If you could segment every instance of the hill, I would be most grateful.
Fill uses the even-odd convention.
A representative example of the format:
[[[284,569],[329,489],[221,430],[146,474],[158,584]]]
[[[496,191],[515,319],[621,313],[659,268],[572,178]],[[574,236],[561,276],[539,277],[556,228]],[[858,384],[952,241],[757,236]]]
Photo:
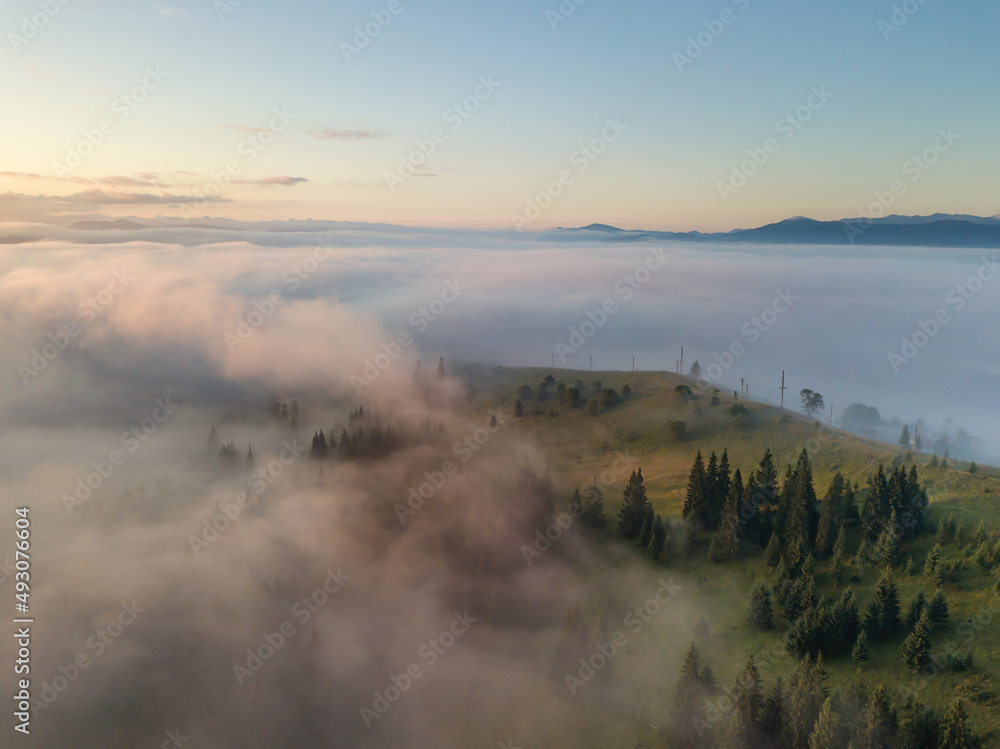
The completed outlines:
[[[932,630],[931,641],[936,658],[921,675],[911,670],[900,655],[904,631],[883,642],[871,643],[871,659],[860,671],[870,685],[882,681],[900,705],[911,695],[943,715],[958,695],[986,746],[1000,746],[1000,695],[996,687],[1000,655],[993,646],[1000,634],[1000,600],[992,572],[1000,563],[1000,557],[983,558],[983,547],[1000,548],[1000,519],[995,512],[1000,491],[1000,470],[983,467],[973,474],[964,463],[943,468],[928,466],[929,455],[917,455],[909,464],[902,449],[835,429],[789,411],[703,389],[692,379],[671,374],[470,367],[463,372],[476,409],[499,406],[509,413],[521,399],[523,416],[512,420],[509,428],[541,447],[564,508],[573,490],[597,480],[604,492],[609,516],[615,517],[630,471],[641,468],[649,500],[656,512],[672,523],[672,552],[654,565],[693,583],[690,598],[703,617],[673,635],[680,643],[695,643],[723,686],[731,685],[750,652],[769,684],[777,677],[790,678],[798,663],[784,647],[784,633],[794,623],[783,618],[777,605],[774,629],[763,633],[747,625],[746,609],[749,593],[756,584],[778,586],[760,548],[746,544],[739,562],[711,563],[706,555],[714,532],[702,533],[693,546],[685,548],[680,520],[694,454],[728,451],[730,464],[748,476],[767,448],[774,453],[780,477],[805,448],[809,452],[817,495],[824,498],[837,473],[859,486],[858,503],[863,506],[868,478],[880,467],[916,467],[929,501],[926,531],[902,542],[898,564],[891,569],[905,616],[910,601],[921,592],[930,600],[936,588],[922,572],[929,551],[938,540],[944,548],[942,589],[950,610],[950,619]],[[819,603],[832,607],[850,585],[863,612],[885,570],[859,550],[862,533],[856,520],[846,523],[849,556],[844,584],[834,584],[830,557],[815,560],[815,590]],[[824,659],[829,687],[843,694],[854,690],[859,669],[849,654]],[[612,388],[620,396],[628,385],[632,393],[617,404],[572,407],[558,401],[556,387],[578,388],[586,401]],[[664,746],[659,730],[641,737],[650,746]],[[539,384],[551,375],[548,399],[538,401]],[[972,653],[972,668],[961,665],[967,653]],[[517,391],[527,384],[533,392],[530,398]],[[671,694],[659,695],[662,705],[670,704]],[[734,417],[733,406],[747,409]],[[982,546],[974,532],[989,540]],[[942,520],[945,529],[933,533]]]

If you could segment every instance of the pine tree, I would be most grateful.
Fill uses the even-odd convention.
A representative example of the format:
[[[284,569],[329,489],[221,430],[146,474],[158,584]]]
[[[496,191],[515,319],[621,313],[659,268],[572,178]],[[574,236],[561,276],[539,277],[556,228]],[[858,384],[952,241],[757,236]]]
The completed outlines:
[[[880,565],[885,569],[891,569],[897,565],[900,551],[899,539],[896,529],[896,516],[893,512],[890,522],[886,524],[885,529],[879,537],[875,547],[875,551],[876,557]]]
[[[831,562],[830,573],[832,580],[837,588],[843,582],[846,571],[844,557],[840,554],[835,554]]]
[[[905,619],[905,626],[908,631],[913,629],[925,611],[927,604],[925,595],[923,591],[919,591],[910,604]]]
[[[930,468],[931,467],[938,467],[939,464],[938,459],[936,453],[932,456],[932,457],[929,463]]]
[[[988,538],[988,535],[986,531],[984,522],[981,518],[977,525],[973,535],[973,540],[976,545],[982,545],[986,543]]]
[[[848,653],[855,643],[861,629],[859,609],[853,590],[847,589],[843,594],[832,612],[830,626],[824,640],[824,649],[836,654]]]
[[[717,454],[713,450],[706,467],[703,490],[704,506],[700,519],[704,528],[711,530],[717,529],[721,518],[722,506],[725,497],[718,494],[719,486],[719,466]]]
[[[910,434],[909,430],[908,425],[904,425],[898,444],[903,448],[909,448],[910,444]]]
[[[941,727],[941,734],[939,746],[943,749],[979,749],[981,745],[981,738],[968,726],[968,714],[962,700],[958,698],[949,708],[944,715]]]
[[[684,506],[682,513],[683,519],[697,526],[699,525],[706,512],[707,500],[705,496],[706,472],[703,459],[700,451],[698,451],[690,473]]]
[[[249,446],[245,461],[245,467],[248,472],[252,472],[256,467],[256,460],[254,455],[252,451],[252,446]]]
[[[833,746],[837,732],[837,714],[833,711],[832,698],[828,697],[825,701],[809,738],[808,749],[829,749]]]
[[[830,549],[834,542],[833,529],[839,526],[843,531],[845,492],[845,484],[843,474],[837,473],[833,479],[821,506],[815,540],[815,548],[818,556],[825,557],[830,553]]]
[[[776,746],[780,745],[779,739],[783,731],[786,711],[786,703],[784,685],[780,675],[776,680],[770,692],[764,696],[761,707],[760,718],[760,726],[764,734],[769,740],[761,746]]]
[[[772,534],[765,550],[765,559],[768,566],[772,570],[776,568],[781,560],[781,544],[777,532]]]
[[[623,493],[623,501],[618,515],[617,530],[619,537],[633,541],[639,538],[646,525],[651,525],[653,518],[653,509],[647,497],[640,468],[631,474],[627,485]]]
[[[703,700],[709,676],[701,663],[700,653],[693,643],[685,655],[678,682],[675,688],[671,718],[672,734],[682,747],[695,747],[703,745],[704,722],[701,717]]]
[[[738,749],[761,746],[764,738],[761,723],[761,715],[765,698],[760,674],[752,655],[750,655],[743,669],[737,677],[735,682],[728,692],[728,697],[732,704],[727,721],[722,727],[716,747],[732,747]]]
[[[920,670],[931,660],[931,644],[929,639],[930,621],[926,610],[921,615],[913,629],[903,643],[902,650],[904,663],[913,670]]]
[[[949,609],[946,598],[941,590],[939,589],[927,604],[927,611],[928,617],[931,623],[937,625],[945,623],[949,617]]]
[[[709,554],[709,559],[714,562],[730,562],[735,561],[739,558],[742,535],[742,529],[738,509],[738,501],[744,491],[740,472],[738,468],[731,482],[727,481],[729,485],[728,495],[719,526],[719,532],[713,541]]]
[[[870,477],[868,485],[868,494],[861,512],[862,529],[866,540],[870,543],[874,544],[882,533],[891,516],[892,508],[888,483],[883,467],[880,463],[875,474]]]
[[[750,626],[762,631],[769,630],[773,622],[773,613],[770,593],[767,587],[761,583],[752,588],[748,603],[747,619]]]
[[[646,555],[650,560],[655,561],[660,559],[664,550],[666,539],[666,533],[663,522],[658,514],[657,514],[653,523],[649,541],[646,547]]]
[[[877,641],[887,639],[893,635],[899,627],[900,615],[900,605],[897,587],[890,574],[885,574],[878,582],[873,595],[867,606],[864,627],[870,638]]]
[[[943,551],[940,543],[936,543],[927,554],[923,570],[924,575],[936,589],[940,589],[943,585],[943,572],[941,563]]]
[[[868,636],[863,629],[859,634],[857,639],[852,649],[852,659],[860,665],[866,662],[870,659],[870,652],[868,644]]]
[[[580,518],[581,522],[586,526],[593,529],[602,531],[608,528],[609,521],[605,510],[602,492],[595,476],[590,486],[586,489],[587,495],[586,499],[583,503]]]

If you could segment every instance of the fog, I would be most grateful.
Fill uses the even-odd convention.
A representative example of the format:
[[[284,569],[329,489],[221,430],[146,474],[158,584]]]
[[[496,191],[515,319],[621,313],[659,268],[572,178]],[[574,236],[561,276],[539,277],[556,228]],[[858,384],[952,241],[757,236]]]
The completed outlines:
[[[776,402],[783,369],[791,407],[802,387],[819,391],[837,415],[850,403],[863,402],[910,423],[923,416],[932,434],[967,429],[990,457],[1000,452],[1000,437],[990,415],[1000,355],[992,345],[998,302],[990,279],[958,309],[948,294],[983,268],[982,252],[959,250],[552,243],[543,236],[344,229],[311,234],[201,228],[92,232],[35,225],[3,226],[21,241],[0,253],[0,477],[1,527],[10,528],[16,507],[32,508],[32,689],[37,702],[29,746],[160,747],[178,732],[193,746],[496,746],[599,746],[663,719],[667,696],[700,613],[689,596],[691,582],[627,556],[595,556],[576,534],[563,492],[545,494],[545,455],[506,426],[504,407],[467,391],[465,363],[549,365],[583,369],[637,369],[673,370],[681,348],[727,390],[746,377],[753,397]],[[399,444],[367,457],[316,462],[307,455],[313,432],[357,428],[394,431]],[[583,685],[571,690],[565,678],[621,629],[630,643]],[[941,307],[951,315],[897,373],[889,359]],[[523,551],[560,519],[567,527],[536,560]],[[632,629],[626,615],[668,589],[654,616]],[[268,409],[294,400],[308,409],[296,428]],[[228,469],[218,449],[232,440],[237,452]],[[406,499],[424,484],[428,495],[416,510]],[[14,644],[0,642],[0,659],[14,662]],[[256,467],[248,481],[245,454],[252,445]],[[12,574],[5,574],[0,593],[13,597]],[[12,675],[4,670],[3,689],[16,693]],[[368,415],[352,424],[350,414],[361,405]],[[448,376],[433,373],[442,355]],[[13,730],[8,708],[0,730]]]

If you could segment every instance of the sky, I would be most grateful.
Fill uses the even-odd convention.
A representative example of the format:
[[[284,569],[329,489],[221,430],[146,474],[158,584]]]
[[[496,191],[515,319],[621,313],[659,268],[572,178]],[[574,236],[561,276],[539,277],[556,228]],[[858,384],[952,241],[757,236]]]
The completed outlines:
[[[322,219],[490,229],[574,227],[599,222],[630,228],[714,231],[760,225],[800,214],[827,220],[854,216],[899,179],[907,189],[893,199],[890,212],[997,214],[995,198],[982,189],[1000,169],[1000,145],[994,132],[1000,106],[996,91],[998,2],[871,2],[768,4],[753,0],[688,3],[532,2],[321,2],[72,0],[63,4],[10,0],[0,12],[0,96],[7,104],[0,126],[0,220],[65,222],[75,216],[223,216],[241,219]],[[932,163],[912,161],[926,151]]]

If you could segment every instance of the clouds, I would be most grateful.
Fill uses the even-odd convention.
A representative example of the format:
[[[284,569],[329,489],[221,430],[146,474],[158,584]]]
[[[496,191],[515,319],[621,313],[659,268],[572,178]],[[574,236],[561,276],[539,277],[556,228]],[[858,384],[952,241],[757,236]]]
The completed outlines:
[[[306,130],[306,132],[316,139],[325,140],[335,140],[352,141],[381,139],[386,137],[386,134],[375,130],[342,130],[325,127]]]

